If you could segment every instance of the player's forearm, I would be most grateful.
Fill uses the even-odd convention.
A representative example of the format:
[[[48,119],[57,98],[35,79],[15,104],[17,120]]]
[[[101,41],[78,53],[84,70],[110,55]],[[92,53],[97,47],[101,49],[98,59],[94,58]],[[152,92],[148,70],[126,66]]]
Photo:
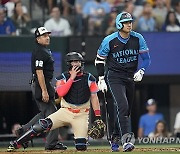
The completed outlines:
[[[38,80],[40,86],[42,91],[47,91],[46,84],[45,85],[45,80],[43,72],[43,70],[36,70],[36,72]]]
[[[99,101],[97,95],[98,94],[91,94],[91,100],[93,111],[94,109],[95,116],[100,116],[101,115],[100,112],[100,108]]]
[[[58,96],[62,97],[66,95],[71,87],[71,86],[73,82],[74,81],[70,78],[71,79],[67,79],[69,80],[64,84],[57,87],[56,90],[58,94]]]
[[[143,61],[140,68],[142,69],[143,67],[144,71],[149,67],[149,66],[151,62],[151,61],[150,57],[149,52],[144,52],[146,53],[141,53],[141,57]]]

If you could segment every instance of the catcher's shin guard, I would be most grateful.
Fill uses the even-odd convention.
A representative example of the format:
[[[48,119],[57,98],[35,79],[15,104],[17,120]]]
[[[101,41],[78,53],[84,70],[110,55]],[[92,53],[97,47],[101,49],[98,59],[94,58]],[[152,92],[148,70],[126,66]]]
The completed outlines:
[[[35,136],[37,136],[41,134],[43,132],[49,131],[52,126],[52,122],[51,119],[47,118],[48,119],[41,119],[40,118],[39,123],[35,124],[26,132],[15,141],[17,144],[17,145],[21,145],[26,142],[30,140]]]
[[[84,138],[79,138],[75,139],[75,146],[78,151],[83,151],[87,150],[87,140]]]

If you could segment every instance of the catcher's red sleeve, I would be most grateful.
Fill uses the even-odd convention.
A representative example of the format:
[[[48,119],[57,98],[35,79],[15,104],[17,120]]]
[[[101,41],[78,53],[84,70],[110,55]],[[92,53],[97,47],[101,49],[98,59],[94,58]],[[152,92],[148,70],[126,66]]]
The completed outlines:
[[[66,82],[63,80],[57,81],[59,82],[55,85],[58,85],[56,89],[58,96],[61,96],[62,97],[66,95],[70,88],[73,82],[73,80],[69,78],[67,82]]]
[[[91,93],[95,93],[99,91],[98,87],[96,83],[97,82],[91,82],[90,87],[90,89]]]

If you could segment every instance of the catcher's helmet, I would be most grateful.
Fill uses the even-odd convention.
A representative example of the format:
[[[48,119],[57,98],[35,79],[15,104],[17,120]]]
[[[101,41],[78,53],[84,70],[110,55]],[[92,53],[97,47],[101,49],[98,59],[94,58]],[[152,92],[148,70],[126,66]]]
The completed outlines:
[[[69,69],[70,71],[72,68],[71,62],[74,61],[81,61],[81,70],[85,69],[84,68],[84,60],[83,56],[79,53],[74,51],[75,52],[71,52],[66,55],[66,62]]]
[[[126,12],[124,12],[120,13],[118,16],[117,14],[116,21],[116,28],[119,30],[123,28],[123,24],[121,23],[129,21],[133,21],[133,19],[130,13]]]

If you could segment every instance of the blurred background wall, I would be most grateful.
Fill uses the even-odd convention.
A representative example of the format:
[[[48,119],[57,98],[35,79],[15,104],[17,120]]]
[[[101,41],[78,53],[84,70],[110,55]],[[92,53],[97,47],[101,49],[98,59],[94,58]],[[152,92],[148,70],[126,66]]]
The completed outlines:
[[[152,63],[146,73],[142,82],[137,84],[136,85],[136,92],[132,114],[132,128],[136,135],[140,115],[146,112],[145,107],[145,102],[150,98],[154,98],[158,103],[158,111],[163,113],[166,121],[170,130],[173,131],[173,127],[176,113],[180,110],[179,101],[180,103],[180,97],[179,93],[180,89],[180,47],[179,43],[180,37],[180,33],[174,33],[160,32],[158,33],[146,32],[142,33],[146,40],[149,47]],[[11,126],[17,122],[24,124],[29,120],[38,112],[30,90],[29,81],[31,77],[31,70],[30,63],[31,53],[34,47],[34,36],[21,36],[15,37],[2,36],[0,39],[0,134],[11,132]],[[69,37],[52,37],[50,48],[55,59],[55,73],[54,77],[58,76],[61,72],[65,70],[66,66],[64,62],[64,57],[67,52],[72,51],[77,51],[83,54],[86,60],[85,67],[87,70],[97,77],[97,73],[94,64],[94,58],[95,60],[97,50],[104,36],[73,36]]]

